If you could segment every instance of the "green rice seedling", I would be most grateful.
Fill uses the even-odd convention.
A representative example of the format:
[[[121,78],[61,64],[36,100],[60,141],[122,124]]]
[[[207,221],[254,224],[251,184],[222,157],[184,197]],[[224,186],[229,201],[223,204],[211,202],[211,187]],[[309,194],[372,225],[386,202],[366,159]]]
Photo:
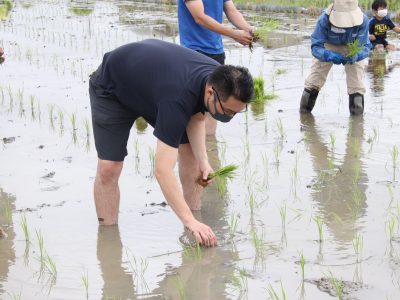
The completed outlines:
[[[246,295],[248,291],[248,275],[245,269],[243,268],[242,268],[232,273],[232,290],[239,293],[238,299],[242,299],[244,295]]]
[[[20,117],[26,116],[25,115],[24,102],[24,98],[23,91],[22,89],[18,89],[17,93],[17,97],[19,105],[18,104],[19,108],[19,113]]]
[[[273,150],[275,161],[275,165],[278,166],[279,166],[280,162],[280,156],[282,149],[282,147],[281,143],[275,143]]]
[[[268,48],[269,42],[269,35],[271,31],[276,30],[279,26],[279,20],[269,19],[257,29],[253,32],[253,42],[261,42],[267,46]],[[254,50],[253,49],[253,45],[251,42],[249,46],[250,51]]]
[[[90,150],[90,144],[91,130],[90,123],[88,119],[85,119],[84,122],[85,133],[86,141],[86,151],[89,152]]]
[[[318,240],[321,244],[323,241],[323,225],[324,223],[321,217],[317,216],[312,218],[317,226],[319,235],[319,238]]]
[[[35,104],[35,97],[34,95],[30,95],[30,105],[31,115],[32,121],[35,121],[36,119]]]
[[[281,207],[280,207],[279,211],[281,219],[281,226],[283,231],[285,230],[286,226],[287,207],[286,203]]]
[[[330,155],[331,156],[328,156],[327,160],[327,164],[328,170],[332,171],[332,169],[333,171],[335,167],[335,163],[334,156]]]
[[[13,111],[14,104],[14,100],[12,90],[10,86],[8,86],[8,90],[7,88],[9,99],[9,107],[8,111],[11,112]]]
[[[46,252],[44,263],[45,261],[45,266],[49,273],[49,274],[53,275],[52,276],[54,280],[57,276],[57,269],[54,261]]]
[[[227,193],[228,189],[227,188],[227,180],[224,178],[217,177],[215,180],[218,192],[218,194],[221,199],[225,197]]]
[[[261,77],[256,77],[253,79],[254,87],[254,97],[252,102],[258,104],[263,104],[270,100],[272,100],[276,98],[277,96],[274,94],[266,94],[265,92],[264,83],[264,79]]]
[[[40,260],[42,267],[44,264],[45,253],[44,246],[44,241],[43,236],[41,230],[39,230],[35,229],[36,236],[39,248],[39,255],[40,253],[39,262]]]
[[[230,217],[228,225],[229,225],[229,232],[230,238],[233,238],[236,234],[239,222],[239,214],[236,214],[232,213]]]
[[[22,291],[21,293],[21,290],[18,294],[13,292],[9,293],[11,292],[6,292],[8,296],[11,300],[21,300]]]
[[[350,207],[353,214],[353,216],[355,219],[358,215],[362,206],[362,201],[363,197],[362,192],[358,186],[354,186],[354,188],[352,192],[352,195]]]
[[[21,227],[23,231],[25,238],[26,243],[29,243],[30,241],[30,237],[29,230],[26,218],[26,216],[25,214],[21,214]]]
[[[364,49],[364,47],[358,39],[356,39],[352,42],[347,44],[348,48],[348,52],[346,56],[348,57],[352,57]]]
[[[155,154],[155,150],[154,150],[150,147],[148,147],[148,155],[150,162],[150,176],[152,179],[155,175],[155,163],[156,159]]]
[[[266,289],[268,294],[268,299],[275,300],[286,300],[286,293],[282,283],[281,281],[281,297],[280,295],[279,297],[277,292],[270,283],[268,285]]]
[[[72,113],[70,118],[72,131],[72,139],[74,144],[76,145],[78,141],[77,136],[77,115],[76,113]]]
[[[180,300],[186,300],[187,298],[187,293],[185,283],[179,273],[175,278],[173,278],[174,283],[177,289],[178,289],[179,297]]]
[[[395,231],[396,219],[394,218],[392,218],[388,223],[388,228],[389,234],[390,242],[391,244],[394,239],[395,233]]]
[[[83,272],[81,276],[81,280],[82,284],[85,289],[86,297],[86,299],[89,299],[89,279],[88,272],[87,270]]]
[[[148,268],[149,263],[147,259],[145,258],[140,258],[140,266],[138,260],[127,247],[125,250],[127,258],[128,258],[128,262],[131,267],[133,273],[135,277],[138,277],[143,278]]]
[[[4,209],[6,221],[8,226],[11,226],[12,224],[12,209],[11,202],[9,200],[5,200],[5,204]]]
[[[276,122],[276,128],[280,139],[283,139],[285,137],[285,133],[282,121],[279,117],[278,120]]]
[[[188,258],[190,259],[194,258],[196,260],[201,260],[202,258],[201,247],[200,243],[196,241],[196,243],[193,247],[193,245],[182,245],[183,247],[183,255]]]
[[[399,151],[398,150],[397,145],[394,145],[391,152],[392,167],[394,171],[398,168]]]
[[[138,158],[140,157],[140,148],[139,141],[136,137],[134,140],[134,147],[135,153],[135,157]]]
[[[354,251],[355,251],[356,256],[357,260],[357,262],[361,262],[360,261],[362,257],[363,245],[363,239],[362,235],[358,234],[357,235],[352,242]]]
[[[41,122],[41,108],[39,100],[37,103],[37,114],[39,122],[40,124]]]
[[[4,87],[0,86],[1,101],[1,106],[3,106],[5,101],[5,97],[3,88]]]
[[[303,252],[301,252],[300,257],[300,263],[302,276],[302,280],[304,281],[305,275],[305,258]]]
[[[236,172],[239,167],[239,166],[231,164],[220,168],[216,171],[208,175],[207,180],[211,180],[217,178],[223,178],[227,179],[232,180],[237,176],[237,172]]]
[[[64,114],[62,110],[60,108],[58,111],[59,128],[59,132],[60,136],[62,136],[64,132]]]
[[[264,229],[261,229],[259,233],[256,228],[253,228],[250,233],[251,235],[251,241],[253,246],[254,246],[256,253],[261,253],[264,248],[264,237],[265,239],[264,233]]]
[[[277,76],[287,74],[287,69],[277,69],[275,73]]]
[[[48,110],[50,123],[50,127],[53,131],[54,129],[54,112],[55,106],[53,104],[49,104],[48,106]]]
[[[252,217],[254,214],[254,210],[257,205],[254,194],[253,192],[250,192],[249,197],[249,203],[250,213]]]
[[[331,272],[329,272],[329,276],[328,278],[330,283],[335,291],[337,297],[341,300],[343,299],[343,293],[344,285],[342,280],[335,277],[333,273]]]

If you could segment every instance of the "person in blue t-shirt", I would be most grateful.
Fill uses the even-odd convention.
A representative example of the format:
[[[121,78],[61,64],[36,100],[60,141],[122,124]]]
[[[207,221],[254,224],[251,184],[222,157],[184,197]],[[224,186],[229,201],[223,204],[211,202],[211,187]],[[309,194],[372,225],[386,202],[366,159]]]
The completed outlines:
[[[312,54],[315,58],[310,73],[305,82],[305,88],[303,92],[300,104],[300,113],[310,113],[314,106],[319,92],[325,83],[329,72],[333,64],[339,65],[341,64],[345,66],[347,85],[347,91],[349,95],[349,110],[352,115],[358,115],[363,114],[364,108],[364,95],[366,90],[364,82],[365,70],[365,59],[368,57],[371,46],[368,33],[368,18],[361,10],[358,6],[358,0],[335,0],[321,15],[318,20],[314,31],[311,36],[311,44]],[[348,56],[349,48],[348,44],[357,41],[362,48],[359,52],[350,57]]]
[[[387,2],[384,0],[375,0],[372,4],[372,8],[374,15],[370,20],[369,25],[369,29],[370,39],[374,49],[381,51],[385,49],[388,50],[396,50],[396,46],[387,42],[387,33],[388,29],[393,30],[397,33],[400,33],[400,27],[393,23],[393,21],[387,16],[388,12],[387,7]]]
[[[243,45],[249,45],[253,39],[252,33],[254,29],[249,25],[231,0],[178,0],[178,16],[180,40],[181,45],[185,47],[201,53],[215,60],[221,64],[225,63],[225,55],[222,40],[222,35],[232,38],[237,42]],[[217,124],[215,120],[207,114],[206,121],[206,131],[209,136],[215,134]],[[236,29],[221,24],[224,11],[229,21],[238,29]]]

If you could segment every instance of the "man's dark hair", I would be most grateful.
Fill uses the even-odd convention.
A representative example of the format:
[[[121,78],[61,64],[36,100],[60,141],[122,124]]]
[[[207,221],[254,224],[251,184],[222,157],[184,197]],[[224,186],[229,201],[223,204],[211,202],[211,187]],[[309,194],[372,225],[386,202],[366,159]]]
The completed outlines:
[[[227,65],[223,65],[216,68],[214,72],[213,71],[208,79],[208,84],[212,85],[217,92],[222,101],[225,101],[231,96],[241,101],[241,102],[248,103],[252,100],[254,91],[253,81],[252,77],[247,68],[242,67],[238,66]]]
[[[372,4],[372,10],[373,10],[377,11],[379,7],[386,8],[387,6],[387,1],[385,0],[375,0]]]

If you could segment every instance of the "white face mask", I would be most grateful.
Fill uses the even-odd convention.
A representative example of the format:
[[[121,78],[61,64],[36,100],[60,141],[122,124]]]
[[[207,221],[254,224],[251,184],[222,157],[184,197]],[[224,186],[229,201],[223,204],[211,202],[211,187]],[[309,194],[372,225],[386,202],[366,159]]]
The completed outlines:
[[[382,18],[386,16],[387,16],[388,12],[388,10],[386,9],[382,9],[384,10],[378,10],[377,12],[377,16],[378,16]]]

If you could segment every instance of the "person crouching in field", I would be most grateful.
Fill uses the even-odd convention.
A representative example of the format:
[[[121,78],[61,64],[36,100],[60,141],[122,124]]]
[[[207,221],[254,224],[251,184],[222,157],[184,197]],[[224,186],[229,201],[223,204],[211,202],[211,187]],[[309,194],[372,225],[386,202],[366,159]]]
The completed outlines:
[[[217,243],[216,236],[211,228],[195,219],[192,210],[200,210],[202,189],[196,181],[199,177],[205,186],[209,184],[208,175],[213,172],[208,160],[205,141],[205,111],[218,121],[228,122],[238,113],[246,109],[253,96],[253,79],[246,68],[220,64],[211,58],[192,50],[174,44],[152,39],[139,42],[127,44],[105,54],[101,65],[90,77],[89,88],[95,144],[98,156],[98,165],[94,188],[94,195],[97,214],[100,225],[113,225],[118,223],[118,218],[120,195],[118,183],[127,151],[127,144],[131,128],[138,117],[143,117],[154,129],[153,133],[157,140],[155,159],[155,176],[168,203],[183,224],[195,237],[200,244],[214,247]],[[179,159],[179,175],[182,186],[182,191],[174,173],[174,166]]]
[[[364,108],[364,95],[366,90],[364,82],[365,70],[365,60],[369,55],[371,45],[369,40],[368,29],[369,21],[358,6],[358,0],[335,0],[321,15],[318,20],[314,31],[311,36],[311,44],[312,54],[315,58],[310,73],[305,82],[305,86],[300,103],[300,113],[310,113],[315,105],[318,94],[320,90],[326,82],[327,76],[333,64],[340,65],[344,65],[346,73],[347,85],[347,89],[349,96],[349,110],[352,115],[359,115],[363,114]],[[357,43],[361,49],[356,53],[349,57],[349,43]]]
[[[396,50],[396,46],[387,42],[387,32],[389,29],[395,31],[396,33],[400,33],[400,27],[395,24],[388,16],[387,4],[386,0],[375,0],[372,4],[372,9],[375,15],[370,19],[369,26],[370,41],[371,41],[373,48],[382,53],[385,50]]]

